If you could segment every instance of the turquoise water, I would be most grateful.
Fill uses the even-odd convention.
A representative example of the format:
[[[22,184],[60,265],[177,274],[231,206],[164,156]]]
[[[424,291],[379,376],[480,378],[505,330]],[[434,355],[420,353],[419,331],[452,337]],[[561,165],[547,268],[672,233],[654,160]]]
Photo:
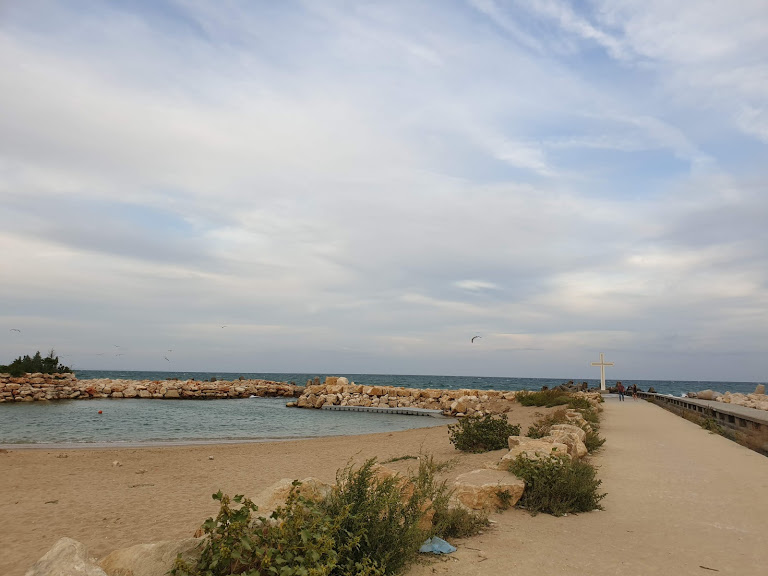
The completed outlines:
[[[171,400],[104,399],[0,404],[0,444],[87,444],[239,441],[270,440],[399,431],[413,428],[443,425],[454,420],[446,418],[389,414],[297,409],[285,407],[286,399],[274,398],[252,398],[199,401]]]
[[[0,404],[0,444],[22,445],[75,443],[80,445],[103,444],[252,441],[385,432],[445,424],[449,420],[428,417],[367,413],[292,409],[284,407],[288,399],[252,398],[202,401],[186,400],[148,400],[114,399]],[[344,374],[357,384],[419,388],[459,389],[538,390],[543,386],[554,387],[568,380],[560,378],[510,378],[364,374]],[[326,374],[187,372],[109,372],[77,371],[78,378],[84,380],[96,378],[161,380],[169,378],[208,380],[212,377],[222,380],[235,380],[239,377],[289,382],[302,385],[317,375],[324,381]],[[753,392],[757,383],[735,382],[622,380],[625,385],[636,384],[642,391],[653,385],[657,392],[679,396],[687,392],[708,389],[746,393]],[[599,386],[599,380],[587,380],[590,386]]]

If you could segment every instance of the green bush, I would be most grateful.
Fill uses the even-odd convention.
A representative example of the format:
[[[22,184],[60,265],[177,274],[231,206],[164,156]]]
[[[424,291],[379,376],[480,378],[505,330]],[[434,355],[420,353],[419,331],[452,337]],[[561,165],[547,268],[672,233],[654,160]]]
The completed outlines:
[[[606,496],[597,492],[602,481],[596,479],[596,468],[587,462],[569,459],[565,456],[552,456],[536,460],[531,460],[520,454],[510,465],[510,471],[525,481],[526,486],[518,505],[534,514],[542,512],[558,516],[568,513],[585,512],[603,508],[598,502]]]
[[[339,520],[339,529],[334,535],[337,549],[345,551],[339,558],[339,569],[335,574],[356,574],[363,570],[374,570],[370,573],[391,574],[401,571],[416,555],[420,546],[428,536],[427,532],[418,527],[424,513],[425,496],[421,490],[413,490],[412,494],[408,494],[410,484],[406,479],[396,476],[383,478],[375,473],[375,459],[370,459],[356,470],[349,466],[338,472],[335,489],[321,505],[327,514]],[[355,545],[349,545],[350,538],[355,541]]]
[[[402,572],[416,557],[420,546],[428,536],[466,536],[474,534],[488,524],[485,518],[466,511],[448,507],[451,494],[445,481],[438,481],[436,475],[451,463],[436,464],[431,456],[420,458],[419,471],[410,477],[393,476],[385,477],[377,473],[375,459],[370,459],[357,469],[348,466],[337,473],[337,482],[331,494],[321,502],[312,502],[298,495],[295,482],[285,506],[279,508],[268,518],[254,516],[258,508],[241,494],[231,499],[219,492],[212,497],[221,503],[216,519],[210,518],[202,525],[207,538],[198,563],[191,567],[179,557],[171,572],[172,576],[227,576],[233,574],[246,574],[250,576],[383,576]],[[432,527],[421,526],[426,513],[435,511]]]
[[[316,503],[308,501],[297,495],[294,488],[291,492],[285,506],[275,511],[270,518],[252,518],[257,508],[250,500],[239,494],[232,499],[240,507],[232,507],[230,497],[219,492],[212,497],[221,502],[220,510],[215,520],[210,517],[203,525],[204,534],[208,535],[197,566],[190,566],[178,556],[171,572],[172,576],[227,576],[233,574],[265,575],[269,574],[319,576],[330,575],[337,565],[338,557],[332,536],[338,527],[334,520],[325,514]]]
[[[586,437],[584,442],[587,449],[589,453],[592,453],[599,449],[605,442],[605,439],[600,437],[597,431],[594,430],[586,431]]]
[[[554,389],[552,390],[544,390],[536,392],[526,391],[521,391],[516,394],[515,398],[521,405],[528,406],[539,406],[552,407],[562,405],[566,405],[571,408],[578,409],[589,409],[592,405],[586,398],[561,390]]]
[[[527,432],[527,436],[531,438],[542,438],[549,435],[552,426],[558,424],[563,424],[569,422],[567,418],[565,409],[559,409],[548,415],[540,418],[539,418],[530,426]]]
[[[49,354],[44,359],[38,350],[32,358],[28,355],[18,357],[10,365],[0,365],[0,373],[10,373],[13,377],[18,377],[22,376],[26,373],[42,373],[46,374],[55,373],[67,373],[72,372],[70,368],[59,364],[59,359],[54,350],[50,350]]]
[[[462,538],[477,534],[481,530],[489,525],[488,518],[484,515],[469,511],[461,507],[451,508],[450,503],[453,492],[447,486],[447,481],[437,481],[437,474],[451,467],[454,461],[436,463],[432,456],[422,456],[420,459],[418,473],[411,479],[416,490],[423,495],[424,501],[431,501],[431,507],[434,512],[432,523],[432,534],[444,538],[457,537]]]
[[[448,426],[450,440],[459,451],[478,453],[506,448],[508,444],[508,437],[519,435],[520,431],[519,425],[510,425],[504,415],[496,417],[489,414],[482,417],[465,417],[459,420],[456,424]]]

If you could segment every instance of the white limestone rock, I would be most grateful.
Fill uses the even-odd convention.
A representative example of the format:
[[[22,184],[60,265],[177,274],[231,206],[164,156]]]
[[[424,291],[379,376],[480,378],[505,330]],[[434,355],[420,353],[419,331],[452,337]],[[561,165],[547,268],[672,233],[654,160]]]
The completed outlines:
[[[85,545],[75,540],[65,537],[58,540],[50,550],[42,557],[26,572],[24,576],[108,576],[89,556]]]
[[[522,495],[525,487],[524,481],[507,471],[489,469],[485,468],[472,471],[458,476],[454,483],[454,498],[460,505],[471,510],[482,510],[489,511],[502,508],[506,506],[514,506]],[[499,497],[499,493],[508,493],[504,500]]]

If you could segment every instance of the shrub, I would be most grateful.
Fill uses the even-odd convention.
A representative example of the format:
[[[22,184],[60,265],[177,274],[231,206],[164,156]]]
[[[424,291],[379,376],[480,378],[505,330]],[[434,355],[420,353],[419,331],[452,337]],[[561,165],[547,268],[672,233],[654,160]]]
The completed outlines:
[[[451,508],[450,503],[453,490],[448,490],[447,481],[438,481],[436,475],[452,466],[453,461],[436,463],[432,456],[421,456],[418,473],[411,479],[417,491],[421,493],[426,501],[432,501],[431,507],[435,513],[432,519],[432,534],[443,538],[456,537],[466,537],[477,534],[481,530],[489,525],[488,518],[484,515],[472,512],[462,508]]]
[[[592,453],[599,449],[605,442],[605,439],[600,437],[597,431],[593,430],[587,431],[584,443],[589,453]]]
[[[424,491],[415,490],[408,495],[410,482],[398,476],[383,478],[377,475],[374,467],[376,459],[370,459],[356,470],[349,466],[337,472],[337,483],[331,495],[321,504],[327,515],[338,519],[339,527],[335,534],[336,548],[340,550],[338,570],[333,573],[353,575],[365,570],[372,574],[391,574],[399,572],[416,556],[419,548],[428,535],[418,525],[424,514]]]
[[[518,506],[527,509],[533,514],[543,512],[558,516],[571,512],[584,512],[602,508],[599,502],[606,495],[597,493],[601,482],[596,477],[596,468],[589,463],[577,460],[571,460],[564,456],[553,456],[533,461],[520,454],[510,465],[510,471],[525,481],[526,487]]]
[[[466,511],[449,507],[451,493],[445,481],[438,481],[436,474],[449,466],[451,462],[438,464],[431,457],[421,457],[418,472],[410,477],[382,477],[376,473],[375,459],[371,459],[355,470],[350,465],[337,473],[337,482],[331,494],[321,502],[312,502],[300,496],[296,490],[300,483],[295,482],[285,505],[273,512],[269,519],[255,516],[258,507],[240,494],[231,499],[220,491],[212,497],[222,503],[216,519],[210,518],[202,525],[207,538],[198,563],[191,567],[179,557],[171,571],[172,576],[223,576],[233,574],[291,576],[383,576],[402,572],[416,557],[420,546],[429,535],[466,536],[474,534],[488,524],[485,518]],[[425,516],[431,509],[435,512],[431,528],[421,526]]]
[[[552,426],[558,424],[568,423],[565,409],[559,409],[554,412],[535,421],[528,429],[527,436],[531,438],[542,438],[548,435]]]
[[[334,548],[334,540],[331,536],[338,528],[333,519],[326,515],[316,504],[297,495],[294,486],[285,505],[272,513],[271,520],[261,517],[255,520],[252,515],[258,510],[253,502],[239,494],[231,500],[239,504],[239,508],[231,507],[230,497],[219,492],[212,497],[221,502],[220,510],[215,520],[210,517],[203,525],[204,532],[208,537],[197,565],[191,567],[178,556],[171,572],[172,576],[223,576],[246,573],[254,576],[264,574],[299,575],[330,575],[337,564],[338,553]]]
[[[571,408],[580,409],[590,409],[592,405],[585,397],[578,396],[566,391],[554,389],[552,390],[544,390],[536,392],[524,391],[518,392],[515,397],[520,404],[526,406],[539,406],[552,407],[562,405],[566,405]]]
[[[453,425],[448,426],[450,440],[457,449],[466,452],[479,453],[508,447],[508,437],[519,435],[520,431],[519,425],[509,424],[505,416],[495,417],[489,414],[482,417],[467,417],[463,418]]]

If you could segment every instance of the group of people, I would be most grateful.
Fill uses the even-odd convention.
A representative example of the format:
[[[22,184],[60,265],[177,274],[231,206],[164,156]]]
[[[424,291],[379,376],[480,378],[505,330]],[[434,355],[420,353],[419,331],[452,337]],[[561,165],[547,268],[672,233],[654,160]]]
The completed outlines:
[[[621,381],[618,381],[616,386],[619,396],[619,401],[624,401],[625,397],[625,393],[631,393],[633,400],[637,400],[638,396],[637,395],[637,388],[636,384],[632,384],[630,387],[625,388]]]

